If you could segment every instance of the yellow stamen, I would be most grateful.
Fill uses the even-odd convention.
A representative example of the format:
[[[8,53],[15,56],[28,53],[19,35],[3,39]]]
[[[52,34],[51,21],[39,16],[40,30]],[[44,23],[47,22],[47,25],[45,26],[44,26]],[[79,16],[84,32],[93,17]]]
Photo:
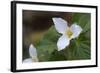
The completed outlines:
[[[69,28],[66,32],[66,34],[68,37],[69,39],[72,35],[73,33]]]

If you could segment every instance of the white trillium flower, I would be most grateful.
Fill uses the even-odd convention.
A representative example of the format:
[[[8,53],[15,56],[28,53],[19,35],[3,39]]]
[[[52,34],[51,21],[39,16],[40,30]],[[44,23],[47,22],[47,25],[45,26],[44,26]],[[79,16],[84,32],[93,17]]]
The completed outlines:
[[[66,24],[68,24],[67,21],[66,21],[61,18],[54,17],[56,18],[52,18],[56,29],[58,32],[62,34],[62,35],[58,40],[57,44],[58,50],[59,51],[63,49],[69,45],[70,44],[70,40],[74,38],[77,38],[80,34],[82,32],[82,28],[78,25],[76,23],[71,25],[70,27]]]
[[[23,63],[27,63],[38,62],[37,52],[35,47],[31,44],[29,47],[29,52],[30,58],[25,59],[23,62]]]

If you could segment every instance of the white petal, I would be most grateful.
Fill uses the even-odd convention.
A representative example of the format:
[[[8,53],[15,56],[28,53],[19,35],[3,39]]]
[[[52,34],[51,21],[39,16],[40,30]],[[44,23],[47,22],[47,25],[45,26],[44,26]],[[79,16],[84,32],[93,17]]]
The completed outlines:
[[[59,51],[63,49],[69,45],[70,41],[70,39],[68,39],[66,35],[62,35],[58,40],[57,44],[58,50]]]
[[[37,56],[37,52],[35,47],[31,44],[29,48],[29,54],[31,58],[35,56]]]
[[[78,25],[77,24],[73,24],[70,28],[71,29],[73,33],[72,38],[74,38],[78,37],[81,32],[82,32],[82,28]]]
[[[64,34],[68,26],[67,25],[67,21],[66,21],[61,18],[52,18],[55,25],[56,30],[60,33]]]
[[[29,59],[26,59],[22,62],[25,63],[32,63],[33,62],[31,58],[27,58]]]

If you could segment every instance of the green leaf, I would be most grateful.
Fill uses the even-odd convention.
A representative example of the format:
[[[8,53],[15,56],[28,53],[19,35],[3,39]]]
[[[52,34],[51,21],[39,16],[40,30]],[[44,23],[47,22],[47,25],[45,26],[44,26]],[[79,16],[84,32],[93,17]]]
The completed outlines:
[[[53,25],[48,31],[47,29],[47,31],[43,37],[39,42],[39,43],[35,45],[37,49],[38,53],[38,57],[40,61],[49,61],[50,59],[51,54],[55,51],[54,50],[58,49],[57,48],[56,43],[60,35],[61,34],[58,34]]]
[[[66,58],[62,51],[59,51],[55,50],[51,55],[49,58],[49,61],[62,61],[66,60]]]

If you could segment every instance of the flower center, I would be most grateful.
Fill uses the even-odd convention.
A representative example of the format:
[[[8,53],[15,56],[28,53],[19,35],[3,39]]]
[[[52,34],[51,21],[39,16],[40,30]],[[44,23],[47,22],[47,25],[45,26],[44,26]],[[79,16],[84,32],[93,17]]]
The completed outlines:
[[[73,33],[69,28],[66,33],[66,34],[68,37],[69,39],[72,35]]]

